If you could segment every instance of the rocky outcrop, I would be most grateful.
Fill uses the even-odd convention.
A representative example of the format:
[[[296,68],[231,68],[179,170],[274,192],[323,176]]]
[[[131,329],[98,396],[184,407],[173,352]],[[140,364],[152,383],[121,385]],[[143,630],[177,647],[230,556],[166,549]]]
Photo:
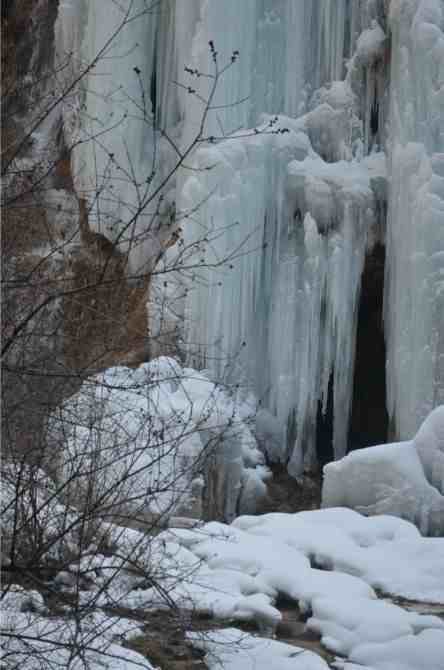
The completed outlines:
[[[149,359],[147,300],[149,282],[147,274],[134,283],[127,280],[127,256],[104,235],[90,228],[88,204],[76,194],[71,166],[72,149],[66,142],[61,115],[64,95],[58,86],[58,72],[54,70],[54,27],[59,3],[51,0],[22,1],[2,5],[2,30],[4,37],[2,55],[5,93],[2,104],[2,172],[4,187],[2,203],[3,305],[3,386],[4,394],[3,433],[5,453],[16,451],[41,458],[44,428],[49,409],[78,389],[85,375],[121,363],[135,365]]]

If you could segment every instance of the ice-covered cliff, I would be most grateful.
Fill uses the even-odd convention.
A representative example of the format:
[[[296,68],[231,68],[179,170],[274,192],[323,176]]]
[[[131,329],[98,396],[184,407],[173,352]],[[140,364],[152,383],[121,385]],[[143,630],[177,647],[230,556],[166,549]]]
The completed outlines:
[[[152,329],[159,327],[153,295],[173,297],[175,308],[167,319],[183,314],[184,350],[193,366],[210,368],[215,375],[248,384],[260,400],[262,429],[274,435],[269,457],[287,462],[293,475],[324,460],[345,455],[347,448],[384,440],[388,432],[400,440],[413,434],[426,414],[444,398],[444,6],[442,0],[290,0],[163,0],[148,7],[145,1],[83,4],[67,0],[61,2],[56,30],[59,60],[69,51],[77,55],[71,62],[74,70],[100,53],[98,63],[81,80],[64,112],[66,134],[81,142],[74,154],[74,177],[77,191],[90,201],[90,226],[110,238],[129,258],[132,273],[150,270],[158,260],[174,228],[182,246],[170,248],[165,259],[180,271],[166,281],[152,280]],[[216,70],[234,58],[234,63],[213,86]]]

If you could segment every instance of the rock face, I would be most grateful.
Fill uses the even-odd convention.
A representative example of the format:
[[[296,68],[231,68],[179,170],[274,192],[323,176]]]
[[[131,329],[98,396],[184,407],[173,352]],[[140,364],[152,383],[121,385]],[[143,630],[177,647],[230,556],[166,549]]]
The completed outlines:
[[[349,507],[367,515],[380,514],[388,514],[400,517],[415,523],[423,534],[435,536],[444,536],[444,405],[434,409],[423,423],[413,440],[392,444],[384,444],[352,452],[342,459],[324,466],[324,480],[322,494],[322,507]]]
[[[148,279],[146,273],[133,282],[127,279],[127,255],[118,244],[90,226],[90,205],[75,192],[71,158],[72,146],[68,146],[62,115],[69,98],[61,76],[66,68],[71,68],[71,55],[58,70],[55,64],[54,31],[59,9],[58,2],[50,0],[22,1],[2,5],[2,58],[5,92],[2,102],[2,174],[4,185],[2,204],[3,358],[3,453],[19,452],[40,460],[45,449],[43,434],[48,411],[78,389],[85,375],[121,363],[136,365],[150,358],[147,305]]]

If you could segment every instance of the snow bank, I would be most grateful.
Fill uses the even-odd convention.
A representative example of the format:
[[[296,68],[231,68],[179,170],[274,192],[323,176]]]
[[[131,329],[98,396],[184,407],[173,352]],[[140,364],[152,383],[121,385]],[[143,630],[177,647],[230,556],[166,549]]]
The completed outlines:
[[[142,633],[139,625],[133,621],[123,618],[115,618],[97,610],[81,618],[80,623],[60,616],[45,617],[41,616],[31,609],[26,610],[9,595],[18,594],[18,589],[14,586],[11,592],[6,590],[6,596],[2,601],[2,609],[0,623],[2,635],[2,645],[0,658],[4,659],[5,667],[16,667],[17,662],[23,670],[41,670],[41,668],[70,668],[74,670],[82,670],[86,667],[90,670],[132,670],[153,670],[153,666],[140,654],[129,649],[118,643]],[[73,654],[73,650],[79,650],[79,654]],[[22,598],[28,597],[25,591]]]
[[[122,367],[112,368],[87,380],[78,393],[69,399],[52,417],[49,437],[60,455],[59,469],[61,480],[67,483],[67,500],[81,500],[87,491],[97,499],[101,497],[100,508],[165,514],[186,513],[199,517],[201,513],[202,487],[205,479],[204,513],[231,520],[238,510],[254,511],[257,500],[266,492],[264,480],[268,474],[248,424],[248,417],[251,407],[235,399],[223,385],[213,383],[205,373],[182,367],[174,359],[158,358],[136,369]]]
[[[347,594],[351,606],[355,599],[362,603],[362,617],[367,616],[365,603],[376,602],[375,588],[397,596],[428,602],[444,603],[444,590],[442,582],[442,563],[444,559],[444,540],[421,537],[413,525],[404,520],[386,516],[367,518],[350,510],[337,508],[294,514],[273,514],[239,517],[230,526],[214,521],[196,529],[174,529],[161,533],[150,545],[150,560],[154,560],[161,584],[177,604],[228,619],[255,619],[263,630],[274,630],[281,617],[274,603],[279,593],[297,601],[302,610],[308,613],[313,612],[318,601],[341,602]],[[408,624],[410,633],[426,626],[444,628],[444,623],[435,617],[424,617],[381,602],[377,605],[380,618],[386,616]],[[155,589],[139,589],[128,594],[124,588],[103,596],[103,604],[116,597],[125,606],[158,607],[162,601]]]
[[[367,518],[351,510],[338,508],[292,514],[273,514],[239,517],[230,526],[214,521],[194,530],[177,529],[163,532],[150,543],[149,560],[153,564],[159,589],[145,587],[129,574],[102,591],[99,600],[101,606],[117,601],[125,607],[152,608],[164,606],[158,590],[162,587],[178,606],[232,621],[253,620],[262,635],[272,635],[282,617],[275,603],[279,595],[294,600],[308,617],[306,628],[319,634],[323,645],[335,654],[339,654],[347,670],[353,667],[352,661],[373,669],[373,659],[381,659],[379,668],[403,670],[412,670],[411,659],[421,657],[422,670],[436,670],[437,649],[444,644],[444,622],[436,616],[419,614],[377,597],[375,589],[397,596],[433,603],[444,603],[442,568],[444,560],[444,539],[421,537],[416,527],[404,520],[387,516]],[[265,663],[264,667],[285,667],[291,660],[296,668],[325,667],[320,659],[293,647],[294,657],[286,645],[230,631],[193,636],[193,643],[209,652],[210,665],[220,654],[229,668],[248,668],[250,663]],[[97,590],[104,584],[110,560],[96,564]],[[240,634],[247,644],[223,645],[222,639],[230,640]],[[94,598],[94,592],[85,593],[84,605]],[[431,640],[430,650],[426,650],[424,640]]]
[[[57,575],[54,581],[70,591],[66,575],[71,576],[81,604],[92,613],[84,620],[80,634],[89,643],[88,658],[93,669],[109,657],[110,668],[128,668],[141,658],[122,649],[117,642],[139,632],[137,622],[111,618],[99,609],[109,606],[148,610],[175,604],[179,607],[232,621],[246,620],[255,622],[262,636],[247,634],[232,628],[189,635],[193,644],[206,651],[209,667],[216,667],[216,661],[231,670],[261,668],[323,670],[328,665],[314,653],[270,639],[282,617],[275,602],[280,595],[296,601],[308,618],[306,627],[320,636],[322,645],[338,656],[337,667],[352,670],[362,667],[372,670],[438,670],[444,641],[444,622],[439,617],[419,614],[377,597],[376,588],[394,596],[444,604],[442,569],[444,561],[444,539],[421,537],[415,526],[399,518],[386,516],[367,518],[351,510],[337,508],[291,514],[273,514],[239,517],[231,526],[215,521],[194,529],[171,529],[155,537],[109,524],[108,531],[113,553],[88,552]],[[14,634],[7,642],[7,650],[17,655],[24,647],[19,635],[26,630],[37,650],[64,666],[64,649],[51,646],[51,642],[69,642],[74,630],[68,617],[45,617],[46,609],[40,595],[14,586],[4,599],[3,630]]]
[[[203,558],[215,577],[215,600],[220,601],[229,588],[241,583],[238,572],[251,578],[247,588],[260,590],[265,594],[282,594],[298,601],[300,607],[311,615],[307,622],[307,628],[319,634],[323,645],[332,652],[369,668],[384,668],[437,670],[444,643],[444,622],[437,617],[419,615],[386,601],[378,600],[370,584],[399,595],[444,601],[442,582],[442,562],[444,558],[444,540],[423,539],[411,524],[393,517],[366,518],[348,510],[334,509],[292,515],[271,514],[260,517],[239,517],[230,528],[219,526],[206,526],[193,536],[178,530],[174,535],[197,556]],[[228,668],[249,667],[249,663],[270,663],[270,667],[285,667],[287,653],[296,667],[324,667],[322,659],[313,660],[307,651],[295,650],[292,657],[289,648],[246,637],[246,650],[240,642],[235,651],[226,649]],[[328,570],[318,570],[300,560],[304,557],[322,563]],[[212,651],[212,633],[208,633],[204,642],[196,642],[202,647]],[[199,591],[190,590],[191,595],[199,602]],[[211,584],[211,573],[206,573],[207,584]],[[350,670],[354,665],[344,662],[344,667]],[[206,533],[212,535],[208,540],[201,536]],[[196,582],[200,584],[200,575],[196,575]],[[426,641],[430,641],[430,648],[426,649]],[[223,590],[220,580],[223,573]]]
[[[242,632],[234,628],[228,628],[203,634],[189,633],[188,638],[194,646],[207,652],[205,661],[209,670],[216,670],[221,667],[225,670],[327,670],[329,666],[325,661],[316,654],[310,651],[274,640],[260,638]]]
[[[338,461],[327,464],[324,468],[324,479],[322,495],[322,507],[346,506],[368,515],[379,514],[391,514],[411,521],[417,525],[421,532],[427,535],[444,535],[444,405],[434,409],[424,422],[413,440],[399,443],[381,445],[355,451]]]

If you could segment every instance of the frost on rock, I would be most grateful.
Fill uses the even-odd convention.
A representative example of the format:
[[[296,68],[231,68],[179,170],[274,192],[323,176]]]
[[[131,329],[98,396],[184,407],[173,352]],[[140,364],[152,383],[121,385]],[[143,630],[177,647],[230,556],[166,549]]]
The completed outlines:
[[[51,417],[50,438],[56,445],[60,438],[66,446],[58,467],[61,480],[65,483],[68,500],[82,500],[88,490],[103,510],[164,514],[183,513],[199,517],[204,503],[204,515],[231,520],[239,510],[252,512],[266,490],[265,480],[268,474],[248,424],[248,412],[252,410],[236,401],[227,390],[211,381],[204,373],[182,367],[173,359],[162,357],[135,369],[115,367],[85,381],[79,392],[72,397]],[[202,502],[202,475],[205,482]]]
[[[444,535],[444,488],[443,484],[444,468],[444,405],[434,409],[424,422],[413,440],[394,444],[386,444],[355,451],[338,461],[325,466],[322,496],[322,507],[347,506],[367,515],[382,514],[391,514],[408,520],[416,524],[422,533],[428,535]]]

